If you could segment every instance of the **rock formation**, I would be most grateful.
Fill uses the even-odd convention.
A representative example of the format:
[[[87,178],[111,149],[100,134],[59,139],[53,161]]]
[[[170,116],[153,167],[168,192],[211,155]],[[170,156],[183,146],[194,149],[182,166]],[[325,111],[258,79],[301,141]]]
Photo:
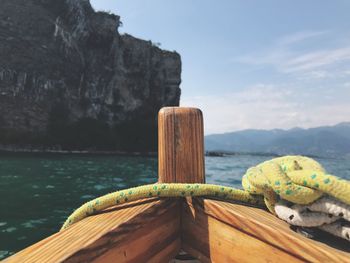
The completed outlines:
[[[148,151],[156,149],[156,124],[157,112],[162,106],[179,105],[181,65],[180,55],[175,52],[163,51],[149,41],[140,40],[129,35],[122,35],[117,32],[120,22],[119,16],[102,12],[95,12],[87,0],[2,0],[0,11],[0,143],[2,148],[24,148],[47,149]]]

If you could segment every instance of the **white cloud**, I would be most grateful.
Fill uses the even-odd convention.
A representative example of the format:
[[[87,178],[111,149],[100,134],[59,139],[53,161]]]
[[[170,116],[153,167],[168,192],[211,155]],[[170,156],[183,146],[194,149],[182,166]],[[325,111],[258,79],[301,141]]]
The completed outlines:
[[[335,77],[334,74],[330,73],[329,71],[323,70],[314,70],[307,73],[306,76],[302,75],[301,75],[300,79],[314,79],[319,80],[329,78]]]
[[[307,40],[328,36],[325,31],[310,31],[308,32],[300,32],[277,39],[275,44],[271,47],[267,49],[259,51],[258,53],[250,54],[234,59],[234,62],[237,62],[250,65],[267,66],[271,66],[272,67],[281,73],[294,74],[310,74],[310,78],[316,77],[317,78],[322,77],[323,79],[327,75],[315,75],[315,72],[328,71],[335,71],[339,66],[350,63],[350,45],[340,47],[326,48],[321,48],[322,44],[320,43],[329,43],[329,39],[327,40],[323,39],[319,42],[318,47],[311,50],[299,49],[294,46],[297,44],[302,44]]]
[[[235,61],[252,67],[257,66],[264,69],[271,67],[277,71],[278,75],[272,75],[278,83],[272,84],[260,84],[227,94],[221,94],[209,96],[186,98],[180,103],[184,106],[193,106],[201,108],[204,113],[206,134],[226,132],[251,128],[256,129],[265,129],[302,127],[306,128],[327,125],[331,125],[341,122],[350,120],[350,45],[337,46],[331,45],[332,39],[329,32],[321,31],[308,31],[290,35],[277,39],[274,45],[267,49],[258,51],[235,59]]]
[[[326,31],[303,31],[299,32],[296,32],[296,33],[281,37],[281,38],[277,40],[277,44],[283,46],[287,45],[296,44],[304,41],[310,39],[321,36],[325,35],[328,32]]]
[[[341,97],[350,98],[350,90],[346,89],[336,90],[336,96],[328,90],[324,90],[324,94],[309,92],[303,92],[301,87],[267,85],[259,84],[246,89],[228,94],[223,94],[216,96],[199,96],[190,98],[186,98],[181,102],[181,106],[192,106],[200,108],[203,111],[205,123],[205,134],[219,133],[252,128],[257,129],[264,129],[302,127],[314,127],[324,125],[330,125],[345,121],[349,121],[350,117],[350,107],[347,100],[338,100],[337,97]]]
[[[322,50],[306,53],[301,55],[297,55],[295,58],[290,57],[285,60],[280,62],[279,68],[283,71],[287,73],[292,72],[299,72],[310,71],[324,67],[329,66],[333,66],[336,64],[348,61],[350,61],[350,47],[346,47],[342,48],[338,48],[334,49]]]

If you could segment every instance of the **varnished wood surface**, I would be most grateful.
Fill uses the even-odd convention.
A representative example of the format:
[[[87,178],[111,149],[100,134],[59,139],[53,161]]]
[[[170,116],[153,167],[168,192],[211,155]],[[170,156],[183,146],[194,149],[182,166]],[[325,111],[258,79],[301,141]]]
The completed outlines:
[[[109,210],[108,212],[89,217],[75,224],[68,229],[51,236],[23,250],[4,261],[6,262],[122,262],[146,262],[151,259],[154,262],[167,262],[177,254],[180,249],[180,232],[179,202],[176,200],[145,200],[137,204],[123,205],[124,208],[118,207]]]
[[[302,260],[267,243],[248,235],[226,223],[206,214],[204,209],[199,206],[194,206],[194,211],[192,211],[186,206],[184,206],[182,231],[183,249],[196,256],[204,262],[290,262],[302,262]]]
[[[205,183],[204,152],[203,117],[200,110],[193,108],[168,107],[161,109],[158,115],[158,163],[159,167],[158,172],[158,182],[163,183]],[[179,212],[178,217],[181,218],[181,213]]]
[[[205,183],[204,158],[204,146],[203,121],[202,112],[198,109],[192,108],[170,107],[165,107],[159,112],[158,119],[158,148],[159,182],[188,183]]]
[[[166,262],[175,256],[181,248],[204,262],[340,262],[350,262],[350,254],[306,238],[290,230],[288,225],[263,209],[256,208],[214,200],[189,198],[185,201],[177,200],[146,200],[127,205],[116,207],[98,215],[90,217],[73,225],[70,229],[52,236],[24,250],[9,258],[4,262]]]
[[[204,263],[210,259],[214,262],[234,262],[235,260],[239,262],[296,262],[300,261],[319,262],[350,262],[350,254],[305,237],[290,230],[289,225],[262,209],[236,204],[213,200],[207,200],[195,199],[195,202],[187,202],[183,209],[182,232],[183,248],[195,256],[202,257]],[[232,256],[235,258],[228,258],[227,254]],[[225,233],[231,232],[229,236]],[[281,257],[285,259],[280,261]]]

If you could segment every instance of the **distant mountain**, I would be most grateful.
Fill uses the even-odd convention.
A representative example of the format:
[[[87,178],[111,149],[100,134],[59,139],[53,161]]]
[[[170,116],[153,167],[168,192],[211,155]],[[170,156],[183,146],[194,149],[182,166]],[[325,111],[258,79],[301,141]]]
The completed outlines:
[[[205,147],[207,151],[225,151],[243,153],[270,153],[282,155],[291,154],[297,154],[324,157],[346,157],[350,158],[350,121],[332,126],[326,126],[308,129],[296,128],[288,130],[275,129],[273,130],[254,130],[252,129],[228,133],[209,135],[205,137]]]

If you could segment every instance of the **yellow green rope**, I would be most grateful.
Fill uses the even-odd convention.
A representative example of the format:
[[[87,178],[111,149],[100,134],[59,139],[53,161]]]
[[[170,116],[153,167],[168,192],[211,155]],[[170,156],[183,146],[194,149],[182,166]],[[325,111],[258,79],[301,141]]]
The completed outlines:
[[[243,190],[222,186],[207,184],[180,184],[172,183],[168,184],[153,184],[136,187],[111,193],[88,202],[83,205],[72,214],[65,222],[61,230],[68,228],[71,225],[84,218],[97,212],[112,206],[148,197],[167,197],[212,196],[225,199],[238,200],[253,204],[263,204],[263,199],[259,196],[255,196]]]
[[[263,198],[268,209],[274,214],[274,204],[281,198],[297,204],[308,204],[313,202],[324,194],[332,196],[347,204],[350,204],[350,182],[335,176],[327,174],[320,164],[310,158],[301,156],[286,156],[273,159],[262,163],[247,170],[242,179],[243,190],[228,187],[209,184],[154,184],[141,186],[115,192],[95,199],[86,203],[76,210],[66,221],[60,230],[65,229],[84,218],[112,206],[148,197],[180,197],[197,196],[215,197],[230,200],[234,200],[254,204],[263,204]]]

